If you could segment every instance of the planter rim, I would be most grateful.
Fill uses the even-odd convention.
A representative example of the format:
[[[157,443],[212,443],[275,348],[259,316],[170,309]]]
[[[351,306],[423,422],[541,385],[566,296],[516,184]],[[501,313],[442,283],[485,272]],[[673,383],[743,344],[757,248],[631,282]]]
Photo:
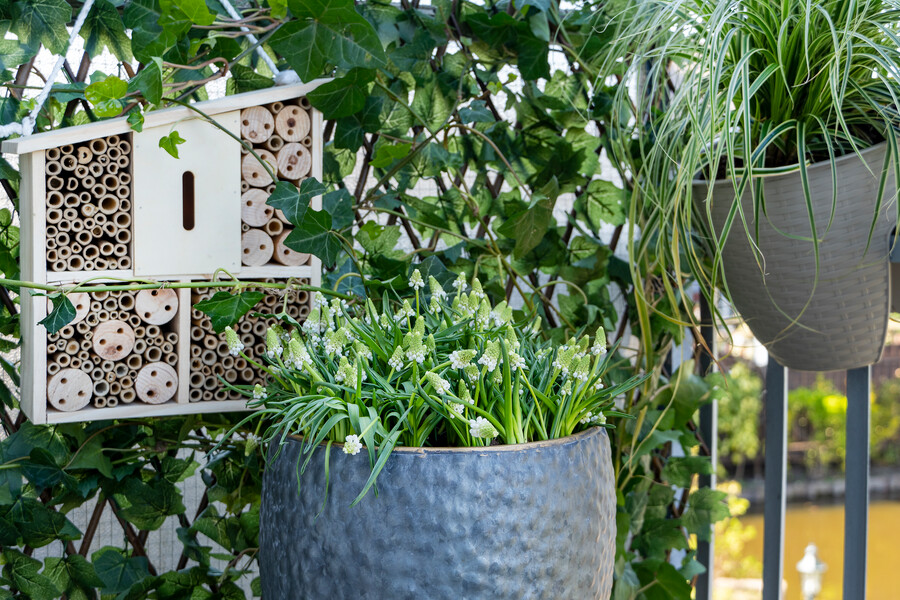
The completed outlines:
[[[481,454],[488,453],[511,452],[553,447],[581,441],[588,438],[602,434],[607,428],[595,426],[584,431],[564,437],[517,444],[504,444],[482,447],[419,447],[395,446],[392,452],[410,455],[473,453]],[[301,436],[292,435],[288,438],[299,441],[304,440]],[[334,447],[343,448],[343,443],[333,443]]]
[[[864,149],[860,151],[859,156],[854,152],[850,152],[835,159],[835,165],[848,161],[852,158],[859,158],[860,155],[864,156],[881,150],[888,142],[886,140]],[[830,167],[830,161],[818,161],[807,166],[807,173],[827,167]],[[789,176],[795,174],[795,170],[784,173],[776,174],[753,178],[757,179],[772,179]],[[712,187],[716,187],[727,184],[733,185],[731,178],[720,178],[712,181]],[[711,182],[704,179],[692,179],[692,186],[702,186],[709,187]],[[786,165],[788,166],[797,166],[796,165]]]

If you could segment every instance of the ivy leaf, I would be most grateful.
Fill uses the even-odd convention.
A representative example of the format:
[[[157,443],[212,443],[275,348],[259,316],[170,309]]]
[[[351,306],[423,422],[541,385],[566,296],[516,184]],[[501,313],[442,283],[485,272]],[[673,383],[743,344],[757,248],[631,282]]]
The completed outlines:
[[[307,96],[312,105],[322,111],[324,119],[335,119],[349,116],[364,108],[368,94],[368,85],[374,78],[374,71],[370,69],[353,69],[346,75],[323,84],[311,92]]]
[[[140,110],[136,109],[128,113],[127,121],[131,129],[136,132],[141,132],[143,128],[144,122],[144,118],[143,114]]]
[[[6,564],[4,570],[17,588],[29,598],[33,600],[56,600],[63,590],[59,590],[49,578],[39,572],[42,567],[42,563],[14,549],[4,549],[2,554]]]
[[[481,100],[472,101],[467,107],[459,108],[459,116],[463,123],[491,123],[495,122],[495,118],[488,108],[485,101]]]
[[[230,70],[231,77],[229,81],[233,87],[234,93],[239,93],[272,87],[275,83],[271,78],[260,74],[250,67],[238,64],[235,64]]]
[[[268,4],[270,8],[270,14],[273,19],[281,19],[285,17],[287,12],[287,0],[268,0]]]
[[[323,210],[330,214],[332,219],[332,227],[336,230],[340,230],[350,226],[354,221],[353,204],[354,198],[347,189],[339,189],[327,193],[323,196],[322,205]]]
[[[97,575],[93,565],[78,553],[64,558],[56,557],[49,557],[45,559],[45,568],[44,573],[54,584],[57,588],[63,591],[68,591],[78,586],[90,588],[102,587],[104,583]]]
[[[180,36],[170,29],[166,30],[159,24],[162,14],[158,0],[130,0],[126,3],[123,18],[125,28],[132,30],[132,49],[136,58],[142,62],[148,62],[155,56],[162,56],[166,50],[176,43]]]
[[[264,297],[263,292],[253,291],[246,291],[235,294],[224,291],[219,291],[211,298],[198,303],[193,306],[210,317],[215,332],[220,333],[227,327],[235,323]]]
[[[150,576],[148,569],[148,560],[144,557],[126,557],[120,548],[107,546],[92,554],[92,562],[97,575],[103,583],[104,587],[102,591],[103,594],[116,594],[127,591],[136,583]]]
[[[598,230],[604,223],[616,226],[625,224],[625,192],[608,181],[600,180],[593,180],[588,185],[583,194],[576,200],[574,207],[578,215],[590,225],[593,230]]]
[[[155,530],[162,526],[168,516],[179,514],[185,510],[179,490],[172,484],[164,479],[153,479],[148,484],[134,477],[125,481],[122,493],[126,502],[121,502],[122,506],[120,512],[121,516],[142,530]]]
[[[105,117],[110,117],[115,116],[122,110],[121,99],[125,97],[128,92],[128,84],[116,76],[111,75],[103,79],[92,83],[85,89],[85,95],[88,101],[92,103],[98,116]]]
[[[662,478],[669,484],[689,489],[693,481],[694,474],[708,475],[712,473],[712,464],[708,457],[700,456],[686,456],[682,457],[671,457],[667,460],[662,472]]]
[[[514,257],[521,258],[538,246],[548,232],[551,222],[556,223],[553,219],[553,208],[559,191],[557,182],[554,176],[549,183],[539,191],[533,193],[531,206],[515,214],[509,218],[496,229],[498,233],[515,241],[515,245],[513,253]]]
[[[197,25],[206,26],[210,25],[215,21],[215,16],[208,8],[204,0],[161,0],[160,4],[163,11],[163,27],[167,18],[173,18],[175,21],[179,21],[182,15],[187,18],[190,22]],[[171,17],[167,15],[176,15]]]
[[[85,49],[91,57],[96,58],[106,48],[121,61],[131,60],[131,42],[127,35],[121,18],[116,7],[107,0],[95,0],[80,33],[85,40]]]
[[[128,93],[140,92],[146,100],[153,104],[159,104],[162,98],[163,91],[162,68],[162,58],[155,57],[146,63],[146,67],[136,74],[128,83]]]
[[[38,323],[45,326],[49,333],[56,333],[75,318],[76,312],[73,304],[66,296],[59,293],[54,293],[49,296],[53,307],[50,313]]]
[[[682,517],[687,532],[696,534],[699,539],[708,541],[712,533],[712,525],[717,522],[730,516],[730,512],[726,501],[727,497],[726,493],[708,488],[699,488],[690,494],[688,501],[688,506]]]
[[[391,143],[383,143],[377,145],[374,157],[370,162],[371,166],[378,168],[386,168],[392,165],[395,161],[403,158],[409,154],[412,148],[412,144],[402,143],[395,144]]]
[[[425,85],[417,87],[412,103],[412,109],[425,121],[423,124],[433,133],[442,127],[451,114],[454,108],[454,98],[444,90],[437,77],[431,77]]]
[[[179,158],[177,146],[186,142],[174,129],[169,135],[161,137],[159,141],[159,147],[164,149],[172,156],[177,159]]]
[[[342,248],[340,240],[332,229],[332,217],[326,212],[309,209],[302,223],[289,234],[284,243],[287,247],[298,252],[313,254],[321,259],[324,267],[329,268],[334,266]]]
[[[281,211],[292,224],[299,226],[303,220],[312,198],[325,192],[325,187],[315,178],[310,177],[302,181],[299,188],[288,182],[281,181],[277,183],[274,190],[267,200],[267,204]]]
[[[28,61],[35,54],[34,50],[14,39],[0,39],[0,70],[12,69]]]
[[[54,54],[60,54],[64,53],[68,44],[68,34],[67,23],[72,19],[72,6],[63,0],[23,0],[13,4],[14,14],[12,21],[12,31],[29,47],[36,48],[40,45],[44,46]]]
[[[373,69],[386,64],[386,58],[379,37],[372,25],[356,11],[353,0],[288,0],[287,4],[296,19],[285,24],[272,36],[271,45],[297,73],[303,82],[308,82],[323,74],[327,63],[349,70],[359,67]]]

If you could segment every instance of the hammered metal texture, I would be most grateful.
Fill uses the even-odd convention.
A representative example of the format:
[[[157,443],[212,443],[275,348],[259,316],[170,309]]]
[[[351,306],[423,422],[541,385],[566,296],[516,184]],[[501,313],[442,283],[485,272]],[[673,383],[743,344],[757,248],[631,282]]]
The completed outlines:
[[[738,311],[756,336],[779,363],[792,369],[818,371],[851,369],[879,361],[885,341],[890,299],[889,261],[891,231],[895,227],[897,206],[892,168],[884,195],[884,205],[879,212],[870,241],[869,234],[876,211],[877,191],[887,149],[885,142],[862,153],[865,163],[854,153],[837,160],[837,205],[830,228],[833,192],[830,164],[826,161],[813,164],[808,170],[814,217],[820,241],[818,277],[807,207],[799,173],[763,178],[766,214],[761,213],[758,242],[760,256],[756,259],[739,216],[735,221],[722,254],[726,280]],[[715,183],[712,199],[712,218],[717,232],[721,232],[735,197],[731,180],[721,180]],[[742,207],[752,233],[755,229],[752,197],[748,189],[742,198]],[[694,198],[707,199],[707,185],[694,186]],[[795,239],[787,236],[799,236],[811,241]]]
[[[378,496],[370,492],[356,507],[349,507],[371,472],[366,452],[348,457],[337,445],[331,450],[329,494],[325,504],[324,450],[316,450],[302,478],[298,494],[297,463],[302,443],[291,439],[265,472],[261,511],[260,568],[264,600],[505,600],[608,600],[612,588],[615,545],[615,485],[608,438],[603,429],[595,428],[574,436],[548,442],[474,449],[397,449],[378,478]]]

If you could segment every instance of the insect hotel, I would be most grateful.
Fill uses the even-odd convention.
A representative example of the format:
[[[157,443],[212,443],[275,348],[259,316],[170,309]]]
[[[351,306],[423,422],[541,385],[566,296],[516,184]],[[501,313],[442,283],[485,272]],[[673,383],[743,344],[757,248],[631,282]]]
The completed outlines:
[[[260,373],[242,357],[231,356],[223,336],[214,332],[207,316],[192,305],[215,294],[214,288],[91,292],[88,284],[209,281],[220,268],[244,281],[295,281],[318,286],[321,265],[315,257],[290,250],[284,243],[293,226],[266,202],[275,184],[269,172],[235,137],[247,143],[279,179],[299,185],[306,177],[322,178],[322,117],[304,97],[321,81],[250,92],[192,105],[217,122],[218,127],[185,106],[146,113],[142,132],[133,132],[123,117],[4,141],[2,151],[20,155],[21,270],[24,279],[49,285],[83,283],[86,287],[68,295],[76,310],[76,319],[52,335],[39,323],[52,308],[44,295],[21,294],[22,361],[21,408],[35,424],[245,410],[246,398],[224,386],[219,378],[236,385],[262,383]],[[309,313],[309,293],[269,290],[256,310],[276,312],[283,308],[298,321]],[[251,358],[263,356],[267,323],[248,314],[235,326]],[[178,146],[178,160],[160,146],[160,140],[174,130],[186,141]]]

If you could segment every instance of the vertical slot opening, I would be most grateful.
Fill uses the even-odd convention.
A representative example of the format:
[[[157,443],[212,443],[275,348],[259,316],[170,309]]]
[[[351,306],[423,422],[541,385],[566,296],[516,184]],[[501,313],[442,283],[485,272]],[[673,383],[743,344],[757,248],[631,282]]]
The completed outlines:
[[[182,176],[183,221],[183,228],[188,231],[192,230],[195,225],[195,204],[194,181],[194,174],[190,171],[185,171]]]

